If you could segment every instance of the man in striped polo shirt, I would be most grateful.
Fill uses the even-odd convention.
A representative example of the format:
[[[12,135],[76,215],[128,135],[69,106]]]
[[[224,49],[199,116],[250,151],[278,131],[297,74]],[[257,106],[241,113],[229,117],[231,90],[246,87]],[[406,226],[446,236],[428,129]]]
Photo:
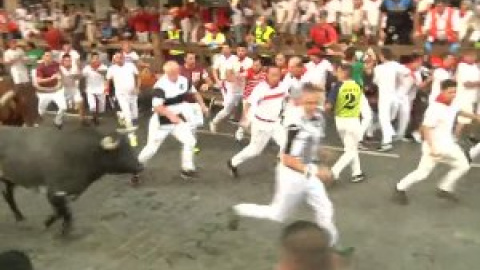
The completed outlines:
[[[266,77],[266,73],[261,61],[261,58],[255,57],[253,60],[253,66],[246,71],[246,85],[243,94],[243,108],[245,108],[245,105],[254,88],[262,81],[264,81]],[[244,137],[245,130],[249,127],[251,119],[251,115],[246,115],[240,122],[237,130],[235,134],[235,139],[240,142]]]
[[[340,157],[332,168],[332,172],[334,179],[338,179],[341,172],[346,166],[351,165],[352,171],[352,182],[358,182],[363,181],[365,177],[361,169],[358,148],[363,135],[360,119],[361,103],[366,101],[362,89],[351,77],[351,65],[347,64],[341,64],[337,69],[337,77],[339,81],[337,85],[329,94],[326,108],[334,111],[336,126],[344,145],[344,154]]]

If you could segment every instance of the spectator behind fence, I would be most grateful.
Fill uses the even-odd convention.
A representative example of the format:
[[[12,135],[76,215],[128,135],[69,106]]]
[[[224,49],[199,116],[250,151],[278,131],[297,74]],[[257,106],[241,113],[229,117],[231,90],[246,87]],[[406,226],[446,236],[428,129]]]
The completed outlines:
[[[328,14],[325,10],[319,13],[317,20],[317,24],[312,27],[310,31],[310,38],[314,45],[318,47],[328,47],[338,42],[338,34],[334,27],[327,23],[327,16]]]
[[[427,14],[423,27],[423,31],[427,38],[425,44],[425,50],[429,55],[432,51],[434,43],[447,43],[449,46],[449,53],[457,53],[460,47],[459,40],[459,34],[460,24],[458,12],[453,8],[448,6],[448,0],[436,0],[435,5]]]
[[[276,270],[340,270],[340,259],[330,250],[329,245],[330,240],[327,232],[312,222],[304,221],[297,221],[284,228],[281,238],[281,252],[279,264],[277,266]]]
[[[383,28],[380,33],[381,39],[380,43],[391,44],[396,43],[404,45],[411,44],[411,35],[413,28],[413,23],[412,16],[415,11],[415,4],[413,0],[383,0],[382,4],[380,8],[381,12],[380,22],[379,23]],[[386,17],[386,24],[382,26],[382,24],[382,23]]]

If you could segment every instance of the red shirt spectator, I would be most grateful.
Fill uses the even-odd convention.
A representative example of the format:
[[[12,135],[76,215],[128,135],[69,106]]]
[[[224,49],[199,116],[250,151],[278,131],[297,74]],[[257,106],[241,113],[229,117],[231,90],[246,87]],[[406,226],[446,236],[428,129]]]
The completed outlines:
[[[150,21],[151,16],[145,11],[141,10],[138,14],[134,16],[133,23],[133,29],[137,32],[145,32],[149,31],[149,27]]]
[[[53,50],[60,50],[62,49],[63,37],[62,32],[58,29],[57,29],[52,26],[50,26],[46,32],[44,34],[44,39],[46,42],[49,48]]]
[[[152,11],[148,12],[149,31],[152,33],[156,33],[160,32],[159,13],[155,11]]]
[[[318,23],[311,28],[310,33],[310,38],[314,43],[316,46],[321,47],[330,45],[338,42],[338,34],[334,27],[327,23],[326,20],[326,16],[328,16],[324,13],[320,13],[318,20]]]
[[[220,7],[216,9],[216,15],[217,21],[216,23],[219,28],[222,29],[229,26],[230,22],[230,20],[229,9],[228,9],[224,7]]]
[[[243,98],[246,100],[251,94],[253,90],[260,82],[265,80],[266,78],[266,74],[265,70],[261,69],[260,71],[256,72],[253,68],[249,68],[247,71],[246,80],[246,86],[243,94]]]

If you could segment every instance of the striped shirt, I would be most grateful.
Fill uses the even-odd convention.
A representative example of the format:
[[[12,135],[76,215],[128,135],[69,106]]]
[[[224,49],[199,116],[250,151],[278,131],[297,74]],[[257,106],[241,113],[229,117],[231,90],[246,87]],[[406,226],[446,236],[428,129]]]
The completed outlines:
[[[287,142],[284,151],[285,154],[301,159],[304,164],[314,163],[319,161],[318,153],[320,149],[321,140],[325,135],[324,131],[325,129],[325,121],[321,112],[317,112],[312,118],[308,119],[303,115],[287,126]]]
[[[256,73],[253,68],[249,68],[246,73],[246,84],[245,89],[243,95],[243,99],[248,99],[248,98],[251,94],[253,90],[260,82],[265,80],[266,78],[266,72],[263,70],[259,71],[261,72]]]

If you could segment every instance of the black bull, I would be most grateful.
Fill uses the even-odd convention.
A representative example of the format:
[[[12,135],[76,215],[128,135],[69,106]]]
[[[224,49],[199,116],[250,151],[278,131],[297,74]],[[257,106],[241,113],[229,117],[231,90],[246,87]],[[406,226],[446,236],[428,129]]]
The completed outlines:
[[[88,128],[58,132],[57,130],[45,128],[21,128],[0,126],[0,185],[4,184],[3,195],[18,222],[25,218],[17,207],[14,197],[14,189],[16,185],[28,188],[37,188],[44,187],[47,191],[47,199],[53,208],[54,212],[45,222],[46,227],[50,226],[59,219],[63,219],[62,233],[67,234],[72,228],[72,216],[67,200],[71,197],[75,198],[82,194],[91,184],[106,174],[135,174],[141,171],[142,167],[125,135],[115,134],[105,137],[95,130]]]

